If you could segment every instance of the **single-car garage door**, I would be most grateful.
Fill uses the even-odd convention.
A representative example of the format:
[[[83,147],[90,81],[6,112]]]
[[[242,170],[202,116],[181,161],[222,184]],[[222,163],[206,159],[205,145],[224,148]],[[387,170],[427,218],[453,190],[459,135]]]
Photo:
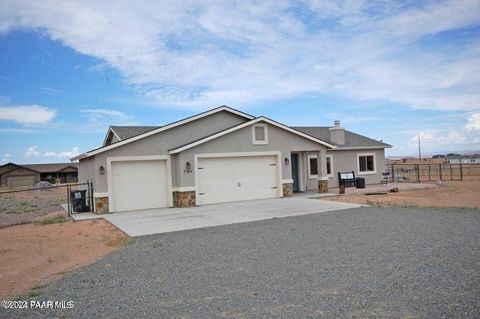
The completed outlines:
[[[258,199],[280,197],[282,192],[279,189],[279,185],[277,156],[272,156],[247,156],[225,157],[210,157],[198,159],[198,195],[197,204],[208,204],[226,202]]]
[[[113,209],[114,212],[166,207],[169,207],[168,194],[168,176],[166,160],[137,160],[133,161],[111,161],[111,181]]]

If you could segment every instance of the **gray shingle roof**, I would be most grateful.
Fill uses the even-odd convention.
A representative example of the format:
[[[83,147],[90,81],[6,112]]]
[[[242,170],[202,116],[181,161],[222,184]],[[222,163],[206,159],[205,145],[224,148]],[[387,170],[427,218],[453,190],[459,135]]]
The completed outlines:
[[[362,135],[357,134],[347,130],[345,130],[345,145],[338,145],[338,149],[339,148],[344,147],[391,147],[391,145],[372,139]],[[329,127],[291,127],[305,133],[313,136],[320,139],[328,142],[336,146],[337,144],[331,141]]]
[[[135,136],[161,127],[162,126],[111,126],[111,128],[115,133],[122,140]]]
[[[68,167],[72,167],[78,169],[78,163],[52,163],[50,164],[30,164],[18,165],[21,167],[25,167],[38,172],[42,173],[57,172],[62,170]]]
[[[344,147],[391,147],[391,145],[360,135],[347,130],[345,130],[345,145],[338,145],[339,148]],[[111,126],[111,129],[123,140],[161,127],[162,126]],[[330,134],[329,127],[292,127],[292,128],[312,136],[329,143],[336,145],[330,138]]]

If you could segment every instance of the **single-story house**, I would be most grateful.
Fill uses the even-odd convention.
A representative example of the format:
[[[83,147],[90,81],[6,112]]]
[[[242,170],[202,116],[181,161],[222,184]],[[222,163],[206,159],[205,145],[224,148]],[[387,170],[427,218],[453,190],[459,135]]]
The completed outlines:
[[[29,187],[33,186],[40,181],[47,181],[51,183],[76,183],[78,180],[78,163],[65,163],[43,164],[27,164],[23,165],[12,163],[7,163],[7,164],[0,166],[0,181],[1,187],[15,188],[20,187]]]
[[[475,154],[471,155],[456,155],[443,157],[445,158],[445,162],[451,164],[476,164],[480,163],[480,154]]]
[[[226,106],[222,106],[164,126],[134,127],[113,126],[109,128],[103,146],[71,159],[79,161],[79,182],[93,181],[96,213],[135,210],[164,207],[182,207],[236,201],[289,196],[298,191],[316,190],[327,193],[328,187],[338,187],[337,172],[354,171],[357,176],[365,177],[367,184],[379,183],[385,168],[385,151],[390,145],[344,130],[337,121],[333,127],[291,127],[262,116],[256,117]]]

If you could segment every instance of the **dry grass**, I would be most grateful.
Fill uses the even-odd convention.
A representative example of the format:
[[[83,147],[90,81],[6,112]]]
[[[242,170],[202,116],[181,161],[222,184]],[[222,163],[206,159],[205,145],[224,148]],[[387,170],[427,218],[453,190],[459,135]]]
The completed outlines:
[[[477,177],[475,180],[463,181],[451,181],[443,182],[442,186],[436,188],[412,190],[401,191],[397,193],[389,193],[386,195],[343,195],[321,198],[328,200],[347,202],[379,206],[394,206],[417,207],[449,207],[472,208],[480,208],[480,178]]]
[[[66,212],[61,205],[67,202],[67,193],[66,188],[54,188],[50,189],[41,189],[30,191],[11,193],[0,193],[0,228],[20,224],[36,222],[45,217],[52,214],[59,215],[63,213],[66,217]]]

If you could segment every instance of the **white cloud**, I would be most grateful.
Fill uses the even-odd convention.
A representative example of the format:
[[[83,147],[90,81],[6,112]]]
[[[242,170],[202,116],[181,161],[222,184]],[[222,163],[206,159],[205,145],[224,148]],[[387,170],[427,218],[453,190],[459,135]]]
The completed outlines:
[[[0,14],[0,33],[20,29],[36,29],[81,53],[101,59],[109,66],[121,72],[127,81],[141,93],[162,105],[174,105],[182,107],[242,104],[260,100],[285,98],[308,94],[335,94],[359,100],[384,100],[403,103],[416,108],[451,110],[477,110],[480,106],[480,54],[480,45],[473,43],[438,48],[420,45],[419,41],[422,37],[444,31],[480,25],[480,6],[478,0],[427,2],[414,6],[408,6],[396,1],[307,1],[303,2],[269,1],[216,2],[208,1],[150,1],[139,4],[132,2],[66,1],[26,1],[14,0],[4,2]]]
[[[11,155],[13,154],[5,153],[2,157],[2,162],[10,162],[13,156]]]
[[[87,115],[91,121],[98,121],[102,119],[107,119],[111,122],[112,121],[124,121],[129,119],[128,115],[122,112],[114,110],[106,109],[85,109],[81,110],[81,112]]]
[[[474,141],[469,141],[465,135],[455,131],[448,132],[447,134],[440,134],[437,132],[427,132],[420,132],[420,139],[422,148],[433,149],[437,149],[448,146],[449,147],[455,147],[461,145],[469,144]],[[410,137],[409,144],[412,147],[418,147],[418,135]]]
[[[57,95],[61,94],[61,91],[57,89],[49,87],[41,87],[40,89],[42,93],[52,95]]]
[[[79,148],[80,147],[76,146],[69,151],[62,151],[58,152],[50,151],[44,153],[44,157],[52,157],[61,159],[65,158],[67,159],[71,158],[80,154]]]
[[[50,122],[54,118],[56,114],[55,110],[50,108],[38,105],[28,105],[26,106],[0,106],[0,120],[14,121],[18,123],[27,124],[41,124]]]
[[[31,158],[40,156],[40,152],[38,150],[38,145],[35,145],[28,147],[25,152],[24,156],[27,158]]]
[[[480,113],[474,113],[476,114],[472,114],[468,119],[468,122],[466,126],[466,128],[468,131],[479,132],[480,134]]]

